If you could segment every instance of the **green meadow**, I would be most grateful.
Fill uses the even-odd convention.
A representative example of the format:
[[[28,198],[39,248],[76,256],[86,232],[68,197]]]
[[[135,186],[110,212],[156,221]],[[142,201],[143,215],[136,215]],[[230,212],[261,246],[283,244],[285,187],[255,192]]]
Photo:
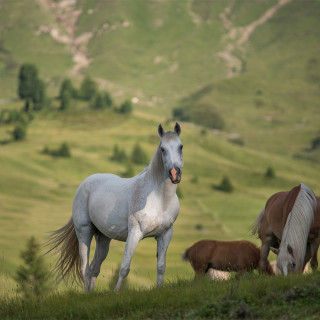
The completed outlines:
[[[0,188],[1,206],[1,247],[2,253],[1,265],[2,281],[10,285],[2,286],[3,295],[13,284],[11,278],[14,274],[16,268],[21,262],[19,254],[28,238],[33,235],[44,243],[49,232],[57,229],[66,223],[71,215],[73,196],[79,184],[89,175],[99,172],[110,172],[122,175],[126,170],[126,165],[110,161],[115,143],[129,155],[138,141],[150,159],[158,146],[157,125],[162,122],[166,130],[173,130],[174,122],[155,116],[153,121],[139,116],[139,109],[131,115],[121,115],[110,110],[102,111],[92,111],[81,105],[77,107],[63,112],[54,109],[37,114],[28,128],[28,135],[25,141],[8,143],[1,145],[1,182]],[[318,164],[287,156],[274,154],[233,144],[221,136],[216,136],[212,130],[205,130],[201,127],[181,122],[182,132],[181,138],[184,144],[184,164],[182,181],[179,187],[181,195],[181,208],[179,216],[174,226],[174,235],[168,250],[166,280],[173,281],[178,278],[189,279],[193,277],[193,272],[189,264],[182,262],[180,258],[185,249],[200,239],[209,238],[224,240],[235,240],[246,239],[259,244],[258,240],[250,234],[250,227],[271,194],[279,190],[287,190],[303,181],[316,191],[320,176]],[[133,259],[129,282],[141,286],[152,286],[156,279],[156,242],[152,239],[144,239],[139,245]],[[105,287],[114,271],[121,262],[124,246],[121,242],[113,241],[98,281],[98,287]],[[57,148],[63,141],[68,143],[72,154],[71,158],[58,158],[42,153],[44,147]],[[231,194],[213,189],[227,175],[235,188]],[[1,126],[1,136],[3,140],[8,139],[9,126]],[[275,178],[265,178],[265,172],[270,165],[275,171]],[[48,263],[54,263],[54,256],[46,256]],[[143,169],[144,165],[133,167],[136,173]],[[18,102],[11,107],[19,107]]]
[[[141,307],[149,318],[183,318],[192,319],[237,317],[222,310],[244,310],[245,317],[264,318],[281,317],[290,309],[287,319],[316,317],[319,292],[319,274],[272,279],[253,275],[223,283],[193,281],[194,274],[190,265],[181,260],[182,253],[196,241],[208,238],[223,240],[248,240],[260,245],[260,241],[251,235],[251,227],[269,197],[276,192],[290,189],[303,181],[319,196],[320,164],[320,147],[311,148],[312,140],[319,137],[320,105],[320,41],[320,0],[291,0],[255,29],[243,45],[236,44],[245,29],[264,15],[279,1],[227,0],[204,1],[200,0],[146,1],[87,0],[71,2],[66,10],[53,5],[56,1],[37,1],[3,0],[0,4],[0,110],[22,110],[24,103],[17,98],[17,78],[20,65],[27,62],[38,65],[40,79],[45,81],[50,102],[48,108],[34,113],[34,119],[28,124],[26,140],[12,141],[13,124],[0,123],[0,296],[4,303],[0,315],[6,318],[50,318],[81,318],[141,318]],[[112,240],[109,253],[97,281],[97,292],[88,296],[83,295],[80,288],[60,284],[57,290],[39,304],[35,301],[26,302],[17,295],[14,277],[21,260],[20,255],[31,235],[44,244],[49,233],[65,225],[71,216],[73,196],[79,185],[87,176],[101,171],[124,175],[128,165],[111,160],[115,144],[129,155],[138,142],[150,160],[159,143],[157,129],[160,122],[166,130],[172,130],[177,120],[181,125],[184,148],[184,165],[179,191],[181,207],[167,255],[167,264],[164,289],[153,288],[156,282],[156,241],[151,238],[140,242],[134,255],[128,280],[129,288],[118,296],[112,293],[109,284],[122,261],[124,243]],[[77,88],[86,74],[95,79],[101,91],[108,91],[114,99],[114,107],[103,110],[91,110],[87,102],[72,99],[71,109],[60,111],[57,97],[62,80],[69,77]],[[71,158],[54,157],[43,152],[44,148],[57,149],[64,141],[70,146]],[[79,71],[74,72],[75,42],[90,62]],[[131,114],[125,115],[115,111],[124,100],[138,98]],[[228,177],[235,189],[230,193],[216,190],[223,177]],[[57,29],[61,36],[69,36],[67,44],[52,36],[52,29]],[[211,121],[217,114],[223,121],[223,127],[216,130]],[[190,120],[173,116],[174,109],[182,109]],[[47,266],[52,266],[57,258],[53,255],[45,255]],[[146,165],[134,165],[134,174],[140,172]],[[273,168],[274,178],[266,177],[267,168]],[[232,66],[222,55],[231,54]],[[79,15],[73,26],[73,14]],[[309,315],[300,306],[308,306]],[[92,314],[95,304],[99,313]],[[55,305],[61,306],[61,311],[54,309]],[[263,305],[260,311],[253,305]],[[275,292],[282,298],[277,300]]]

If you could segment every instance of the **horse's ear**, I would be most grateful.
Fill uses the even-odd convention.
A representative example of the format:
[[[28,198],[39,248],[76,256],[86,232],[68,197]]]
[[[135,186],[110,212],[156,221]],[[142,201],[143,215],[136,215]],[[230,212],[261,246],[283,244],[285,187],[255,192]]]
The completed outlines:
[[[181,128],[178,122],[176,122],[174,129],[174,130],[178,135],[179,137],[181,133]]]
[[[270,249],[274,254],[278,255],[279,253],[279,249],[278,248],[270,247]]]
[[[289,243],[287,246],[287,249],[289,253],[292,257],[294,257],[293,253],[293,249]]]
[[[160,122],[158,129],[158,133],[161,138],[163,136],[165,132]]]

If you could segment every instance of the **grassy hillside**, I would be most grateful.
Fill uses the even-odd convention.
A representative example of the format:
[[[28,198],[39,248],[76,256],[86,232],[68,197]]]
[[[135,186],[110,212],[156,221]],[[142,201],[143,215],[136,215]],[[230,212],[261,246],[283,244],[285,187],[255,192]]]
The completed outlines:
[[[188,96],[180,102],[177,106],[186,108],[191,115],[197,112],[197,108],[204,107],[209,110],[215,110],[225,121],[225,130],[236,134],[247,144],[251,147],[279,153],[295,155],[304,153],[306,149],[310,148],[310,140],[319,134],[318,129],[319,117],[317,111],[320,107],[319,84],[320,65],[317,55],[319,48],[319,31],[317,15],[320,11],[319,1],[309,1],[307,7],[303,1],[293,1],[284,7],[271,19],[266,23],[258,27],[244,47],[245,51],[240,53],[242,57],[243,68],[239,76],[215,82]],[[244,10],[244,1],[242,8],[239,4],[234,9],[234,23],[245,24],[237,19],[237,13]],[[317,152],[311,156],[316,160],[320,160]]]
[[[71,214],[72,198],[78,186],[88,175],[99,172],[112,172],[121,175],[126,169],[126,165],[110,161],[114,145],[118,144],[129,156],[137,140],[151,158],[158,144],[157,127],[159,122],[163,122],[166,130],[173,129],[174,122],[166,122],[155,116],[155,120],[145,119],[139,115],[139,109],[132,116],[124,116],[109,110],[101,112],[88,110],[85,105],[79,105],[68,111],[64,112],[52,110],[38,114],[29,127],[26,141],[8,143],[1,146],[1,180],[0,184],[1,222],[1,261],[0,268],[4,285],[2,289],[5,294],[14,284],[10,279],[18,265],[22,263],[19,254],[28,238],[33,235],[43,242],[46,238],[47,233],[60,227],[67,222]],[[247,239],[259,244],[259,241],[250,235],[250,227],[269,196],[276,191],[288,189],[302,181],[318,192],[319,165],[310,166],[307,162],[282,155],[271,154],[232,144],[209,131],[205,134],[201,127],[181,122],[185,164],[180,190],[182,194],[180,215],[174,226],[174,235],[168,251],[166,279],[187,278],[193,277],[191,266],[181,261],[180,257],[184,250],[194,242],[204,238],[212,238],[228,240]],[[140,285],[149,286],[155,284],[156,274],[156,242],[152,239],[146,239],[140,243],[134,256],[129,281]],[[98,287],[105,287],[113,272],[122,261],[124,244],[113,240],[109,255],[98,281]],[[42,153],[43,147],[57,148],[64,140],[70,145],[72,157],[68,159],[51,157]],[[225,174],[230,178],[236,190],[230,194],[215,190],[212,185],[218,185]],[[9,125],[0,127],[0,140],[8,140],[8,133],[12,129]],[[268,166],[275,168],[276,178],[268,179],[264,176]],[[135,166],[136,174],[144,166]],[[53,262],[55,257],[47,257],[48,262]],[[18,103],[10,107],[18,107]]]
[[[0,306],[1,315],[3,319],[109,319],[139,319],[143,318],[152,319],[282,319],[317,319],[319,315],[319,273],[318,275],[279,277],[275,278],[265,277],[245,277],[239,280],[235,279],[229,281],[212,283],[204,279],[196,281],[188,281],[178,280],[174,283],[168,283],[162,288],[131,290],[126,290],[117,295],[110,291],[104,290],[87,295],[80,294],[74,291],[54,294],[39,301],[22,301],[18,299],[4,300]]]

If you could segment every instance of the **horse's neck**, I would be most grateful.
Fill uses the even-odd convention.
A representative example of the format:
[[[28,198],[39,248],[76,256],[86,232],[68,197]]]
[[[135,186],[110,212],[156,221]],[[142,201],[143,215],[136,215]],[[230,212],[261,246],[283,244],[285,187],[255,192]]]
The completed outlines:
[[[158,148],[153,156],[153,157],[149,165],[148,170],[149,175],[154,182],[160,184],[165,180],[167,176],[165,172],[165,169],[163,163],[160,149]]]
[[[154,187],[155,188],[161,192],[168,196],[175,194],[177,186],[171,183],[170,178],[169,178],[165,168],[163,164],[161,152],[159,148],[158,148],[155,153],[150,163],[147,171],[146,172],[146,177],[151,180]]]

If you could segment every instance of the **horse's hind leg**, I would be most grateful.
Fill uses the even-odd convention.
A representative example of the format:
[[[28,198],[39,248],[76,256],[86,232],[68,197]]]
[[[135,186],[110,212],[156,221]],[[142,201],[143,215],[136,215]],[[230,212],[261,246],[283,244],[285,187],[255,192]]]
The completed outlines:
[[[315,271],[317,270],[318,266],[318,260],[317,258],[318,250],[320,243],[320,239],[318,239],[314,241],[315,242],[311,244],[311,253],[312,257],[310,262],[312,270]]]
[[[95,233],[96,247],[94,257],[90,265],[90,276],[89,291],[93,291],[95,287],[96,279],[100,272],[101,265],[107,256],[108,255],[109,247],[111,239],[102,234],[102,233],[98,231]]]
[[[80,264],[80,271],[84,284],[84,288],[85,292],[89,292],[89,279],[90,275],[89,264],[89,257],[91,241],[94,234],[96,230],[89,217],[87,207],[87,194],[83,192],[83,188],[80,187],[77,191],[74,198],[72,212],[73,220],[75,229],[79,244]]]
[[[81,265],[80,270],[84,284],[84,288],[85,292],[89,292],[89,280],[90,276],[89,263],[89,259],[90,247],[92,239],[94,232],[94,228],[92,224],[88,226],[82,226],[80,230],[81,231],[77,231],[77,236],[79,240],[79,247],[80,261]]]
[[[266,235],[265,237],[261,238],[262,243],[260,251],[260,255],[259,268],[263,273],[268,273],[268,256],[270,251],[270,247],[272,236],[270,235]]]

